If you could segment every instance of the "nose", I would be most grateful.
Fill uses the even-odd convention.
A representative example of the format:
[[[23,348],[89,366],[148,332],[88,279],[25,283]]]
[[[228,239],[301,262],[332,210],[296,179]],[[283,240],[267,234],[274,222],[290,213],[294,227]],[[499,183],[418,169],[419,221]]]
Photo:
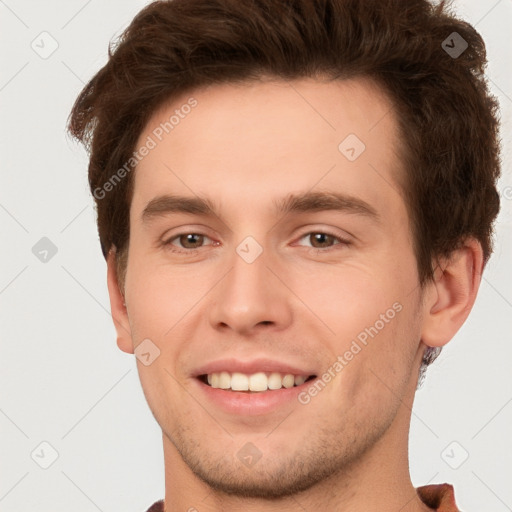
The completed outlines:
[[[237,254],[234,255],[231,268],[215,289],[215,294],[209,314],[210,324],[216,329],[230,330],[239,334],[249,335],[254,332],[266,329],[281,330],[289,326],[292,320],[292,314],[291,293],[276,276],[279,272],[276,265],[272,265],[272,270],[268,269],[270,262],[265,250],[259,257],[250,264]]]

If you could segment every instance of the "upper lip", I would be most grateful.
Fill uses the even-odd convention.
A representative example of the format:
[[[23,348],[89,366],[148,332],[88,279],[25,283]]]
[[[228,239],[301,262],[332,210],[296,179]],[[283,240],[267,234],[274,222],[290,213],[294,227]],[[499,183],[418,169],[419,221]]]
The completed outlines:
[[[288,374],[308,376],[315,375],[315,372],[305,367],[294,366],[287,363],[265,358],[260,358],[248,360],[241,360],[233,358],[229,358],[212,361],[196,369],[193,373],[194,378],[202,375],[226,371],[231,373],[238,372],[250,375],[259,372],[277,372],[283,374]]]

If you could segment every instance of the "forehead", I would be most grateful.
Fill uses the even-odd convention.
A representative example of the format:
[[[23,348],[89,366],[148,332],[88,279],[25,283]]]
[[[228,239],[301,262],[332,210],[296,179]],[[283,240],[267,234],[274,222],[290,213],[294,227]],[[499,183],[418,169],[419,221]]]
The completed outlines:
[[[287,193],[300,193],[314,189],[341,191],[377,204],[401,198],[398,183],[400,142],[392,103],[377,85],[367,80],[322,81],[310,79],[291,81],[269,80],[235,84],[214,85],[192,91],[170,101],[155,112],[139,137],[137,148],[149,143],[152,148],[137,164],[132,209],[141,212],[148,201],[157,195],[167,193],[212,197],[221,205],[227,205],[233,199],[252,207],[263,207],[263,197],[273,201]]]

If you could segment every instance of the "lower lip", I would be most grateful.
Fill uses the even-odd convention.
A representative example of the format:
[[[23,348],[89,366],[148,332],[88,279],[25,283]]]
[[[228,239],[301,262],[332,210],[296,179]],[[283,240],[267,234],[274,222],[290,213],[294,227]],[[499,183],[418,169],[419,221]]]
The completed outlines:
[[[300,403],[297,397],[300,392],[308,388],[315,380],[314,378],[306,382],[301,385],[290,388],[282,388],[278,390],[270,390],[263,392],[245,392],[225,390],[211,387],[200,380],[196,378],[195,380],[201,391],[206,397],[211,402],[219,408],[230,414],[249,416],[256,416],[270,413],[290,403]]]

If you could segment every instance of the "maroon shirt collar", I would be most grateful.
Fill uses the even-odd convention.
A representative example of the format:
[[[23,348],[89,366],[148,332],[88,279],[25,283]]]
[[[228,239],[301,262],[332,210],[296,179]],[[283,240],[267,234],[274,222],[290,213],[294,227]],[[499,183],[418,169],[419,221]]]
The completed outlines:
[[[456,505],[453,486],[445,483],[446,484],[439,484],[423,486],[417,489],[418,494],[423,502],[428,506],[439,512],[460,512]]]

